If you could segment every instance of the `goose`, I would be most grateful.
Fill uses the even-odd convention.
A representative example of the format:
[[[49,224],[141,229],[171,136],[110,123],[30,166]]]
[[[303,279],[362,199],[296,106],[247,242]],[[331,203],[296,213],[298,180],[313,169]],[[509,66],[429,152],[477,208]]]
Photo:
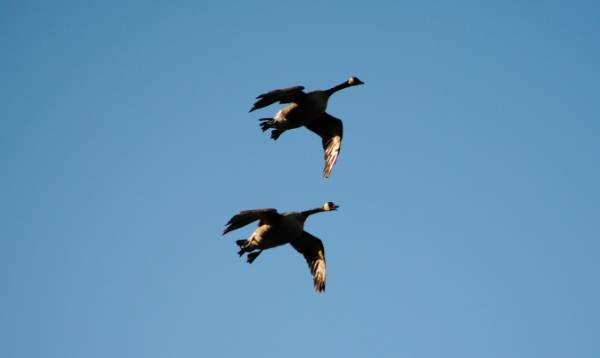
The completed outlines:
[[[285,131],[303,126],[321,137],[325,163],[323,171],[323,177],[328,178],[339,155],[343,133],[343,125],[341,120],[326,113],[328,101],[330,96],[340,90],[350,87],[364,84],[358,77],[352,76],[348,80],[326,90],[320,90],[304,93],[304,86],[296,86],[269,91],[258,96],[256,101],[249,112],[265,107],[277,102],[284,104],[291,103],[286,107],[279,110],[273,118],[260,118],[262,132],[272,128],[271,138],[276,141]]]
[[[326,266],[324,248],[322,241],[304,230],[304,223],[309,216],[317,213],[337,210],[339,206],[331,202],[327,202],[320,207],[299,212],[292,212],[278,213],[276,209],[271,208],[246,210],[234,215],[227,223],[223,235],[259,220],[258,226],[247,240],[237,240],[236,243],[239,247],[238,255],[241,256],[247,252],[247,262],[251,264],[264,250],[290,243],[293,248],[303,255],[307,262],[313,276],[314,288],[317,293],[325,291],[326,273]]]

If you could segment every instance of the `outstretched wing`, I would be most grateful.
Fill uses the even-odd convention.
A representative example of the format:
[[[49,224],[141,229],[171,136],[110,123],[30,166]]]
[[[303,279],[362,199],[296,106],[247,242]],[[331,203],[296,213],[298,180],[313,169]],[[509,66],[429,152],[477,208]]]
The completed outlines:
[[[324,247],[321,240],[305,231],[303,231],[302,235],[298,238],[291,242],[292,246],[305,257],[313,276],[314,287],[317,292],[321,292],[325,290],[326,276],[326,265]]]
[[[302,100],[305,95],[303,86],[295,86],[287,88],[278,89],[268,92],[262,94],[256,97],[257,100],[252,107],[249,112],[251,112],[257,109],[265,107],[272,104],[276,102],[285,103],[297,102]]]
[[[338,158],[341,147],[341,145],[343,134],[343,125],[341,120],[326,113],[323,113],[320,117],[305,125],[311,131],[321,136],[324,150],[324,155],[325,163],[323,171],[323,177],[329,177],[330,173]]]
[[[251,223],[257,220],[260,220],[266,222],[272,222],[278,219],[280,216],[276,209],[270,208],[265,209],[257,209],[242,211],[238,214],[234,216],[229,220],[223,233],[223,235],[231,231],[235,230]]]

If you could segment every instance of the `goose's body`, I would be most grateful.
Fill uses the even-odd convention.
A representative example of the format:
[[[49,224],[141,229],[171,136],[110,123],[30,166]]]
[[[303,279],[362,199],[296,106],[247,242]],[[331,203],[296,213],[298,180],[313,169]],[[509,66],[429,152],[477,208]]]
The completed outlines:
[[[300,236],[303,230],[305,220],[300,213],[293,212],[289,212],[287,213],[283,213],[278,220],[277,224],[272,224],[264,221],[260,223],[245,245],[246,249],[254,248],[261,250],[267,249],[290,243],[292,241]]]
[[[325,91],[314,91],[306,94],[306,97],[302,100],[298,100],[299,103],[294,102],[277,112],[270,127],[281,132],[279,135],[285,131],[303,126],[308,124],[323,114],[327,108],[328,98],[325,93]]]
[[[230,219],[223,234],[227,233],[259,220],[258,227],[247,240],[241,240],[235,241],[241,250],[237,253],[241,256],[247,252],[247,263],[252,263],[262,251],[289,243],[306,258],[313,275],[315,290],[320,292],[325,290],[326,272],[324,249],[321,240],[304,231],[304,224],[309,215],[320,212],[337,210],[338,206],[328,201],[321,207],[301,212],[293,212],[279,213],[274,209],[254,209],[241,212]]]
[[[364,84],[361,80],[352,76],[350,79],[327,90],[320,90],[304,93],[304,86],[297,86],[275,90],[259,95],[250,112],[277,102],[282,103],[291,103],[286,107],[279,110],[273,118],[260,118],[262,131],[272,129],[271,138],[277,140],[285,131],[304,126],[318,135],[322,138],[325,155],[325,165],[322,176],[328,177],[337,159],[340,150],[343,133],[342,121],[326,113],[328,101],[331,95],[338,91],[349,87]]]

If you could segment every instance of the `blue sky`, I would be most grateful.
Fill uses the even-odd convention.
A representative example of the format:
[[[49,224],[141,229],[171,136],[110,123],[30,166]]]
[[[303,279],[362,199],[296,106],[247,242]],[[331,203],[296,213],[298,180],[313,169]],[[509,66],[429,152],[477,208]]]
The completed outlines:
[[[600,7],[593,1],[476,2],[472,1],[308,2],[63,2],[4,1],[0,3],[0,163],[2,167],[0,213],[0,357],[304,357],[308,355],[358,357],[598,357],[600,217],[600,101]],[[305,229],[324,241],[328,262],[327,293],[316,295],[304,259],[288,246],[263,253],[252,266],[237,257],[234,240],[248,237],[251,227],[221,237],[224,223],[239,210],[264,207],[292,210],[310,209],[330,200],[340,205],[340,211],[312,216]],[[329,181],[320,177],[323,162],[319,138],[302,128],[286,134],[275,143],[259,130],[257,118],[275,114],[276,106],[248,114],[255,95],[281,86],[304,85],[308,90],[327,88],[357,74],[367,85],[340,91],[330,101],[328,112],[344,120],[345,134],[341,155]]]

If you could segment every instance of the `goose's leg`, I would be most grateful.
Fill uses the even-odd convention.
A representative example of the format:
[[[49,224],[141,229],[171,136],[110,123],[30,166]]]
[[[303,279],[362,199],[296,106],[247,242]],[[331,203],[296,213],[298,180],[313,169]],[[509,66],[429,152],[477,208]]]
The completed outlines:
[[[275,123],[274,119],[270,118],[262,118],[258,120],[262,123],[260,123],[260,126],[263,132],[269,129],[274,127],[274,123]]]
[[[247,239],[249,240],[237,240],[236,243],[239,247],[240,249],[237,254],[241,257],[244,253],[248,253],[253,251],[256,250],[256,247],[252,247],[255,245],[251,245],[251,239]]]
[[[248,252],[247,258],[247,262],[250,264],[261,254],[263,250],[260,250],[255,252],[249,253]]]
[[[267,130],[272,128],[276,128],[276,120],[271,118],[262,118],[258,120],[262,122],[261,123],[260,126],[263,132],[267,131]],[[271,138],[276,141],[279,137],[285,130],[281,129],[274,129],[271,133]]]
[[[271,137],[273,140],[277,140],[281,134],[283,134],[284,131],[283,130],[275,129],[271,131]]]

